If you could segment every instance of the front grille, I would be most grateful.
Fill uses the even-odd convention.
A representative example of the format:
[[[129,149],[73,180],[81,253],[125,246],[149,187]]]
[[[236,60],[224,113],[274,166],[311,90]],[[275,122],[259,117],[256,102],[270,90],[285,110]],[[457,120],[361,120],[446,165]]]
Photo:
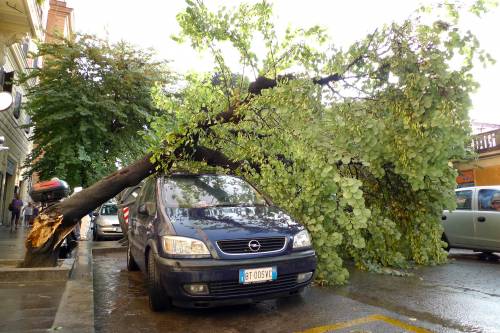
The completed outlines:
[[[286,239],[285,237],[271,237],[267,238],[251,238],[247,239],[227,240],[221,240],[216,242],[221,251],[228,254],[238,254],[259,253],[275,251],[281,250],[285,247]],[[254,247],[252,250],[249,245],[250,241],[254,246],[257,241],[260,247]]]
[[[225,296],[229,297],[242,296],[253,296],[261,294],[265,294],[281,292],[289,290],[299,286],[297,282],[297,274],[286,274],[280,275],[278,274],[277,280],[268,282],[249,284],[240,284],[237,280],[235,281],[213,282],[209,284],[210,295],[215,296]]]

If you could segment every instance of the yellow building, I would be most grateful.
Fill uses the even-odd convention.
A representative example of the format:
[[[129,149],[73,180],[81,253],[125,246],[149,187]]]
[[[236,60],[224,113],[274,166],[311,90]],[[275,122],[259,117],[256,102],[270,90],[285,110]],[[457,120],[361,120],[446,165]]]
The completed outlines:
[[[494,185],[500,185],[500,129],[494,130],[478,134],[473,137],[473,143],[475,151],[479,154],[476,160],[465,163],[457,163],[456,166],[459,172],[457,179],[458,186],[471,186]]]

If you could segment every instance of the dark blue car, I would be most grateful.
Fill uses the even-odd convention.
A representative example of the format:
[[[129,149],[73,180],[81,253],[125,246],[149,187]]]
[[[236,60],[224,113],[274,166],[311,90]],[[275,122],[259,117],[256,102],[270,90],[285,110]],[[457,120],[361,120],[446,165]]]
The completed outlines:
[[[311,282],[316,266],[316,258],[309,236],[305,228],[280,209],[272,205],[262,194],[241,178],[224,175],[183,175],[151,177],[143,185],[134,209],[130,212],[129,243],[127,254],[127,265],[129,270],[141,269],[147,277],[150,307],[155,311],[165,310],[173,304],[188,307],[207,307],[226,304],[245,303],[297,294]]]

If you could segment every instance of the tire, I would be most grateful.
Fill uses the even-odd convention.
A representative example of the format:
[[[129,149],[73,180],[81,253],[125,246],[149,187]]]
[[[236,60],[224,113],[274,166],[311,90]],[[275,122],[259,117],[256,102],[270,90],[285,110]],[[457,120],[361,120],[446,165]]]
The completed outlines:
[[[127,270],[130,271],[138,271],[139,269],[139,268],[132,255],[130,247],[130,242],[129,245],[127,247]]]
[[[446,251],[449,252],[450,250],[450,246],[447,238],[445,234],[443,233],[441,240],[446,243],[446,246],[442,248]]]
[[[98,234],[96,229],[93,233],[93,241],[100,241],[100,236],[99,238]]]
[[[171,308],[171,301],[170,299],[161,285],[159,273],[157,269],[157,265],[156,260],[154,255],[149,252],[147,256],[147,281],[149,300],[149,305],[151,310],[157,312],[166,310]]]

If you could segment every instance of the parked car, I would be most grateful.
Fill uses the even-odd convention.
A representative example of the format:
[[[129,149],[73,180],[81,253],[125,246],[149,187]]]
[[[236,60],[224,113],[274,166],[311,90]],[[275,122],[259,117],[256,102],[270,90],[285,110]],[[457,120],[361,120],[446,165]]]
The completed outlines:
[[[129,228],[129,242],[127,254],[127,266],[129,270],[141,269],[145,273],[148,285],[149,303],[152,310],[159,311],[174,305],[193,307],[208,307],[226,304],[245,303],[297,294],[311,283],[316,267],[316,256],[308,233],[304,227],[272,203],[247,182],[240,178],[226,175],[180,175],[151,177],[143,185],[135,208],[131,213]]]
[[[117,239],[123,236],[122,230],[119,223],[117,213],[118,210],[115,202],[107,202],[100,207],[94,214],[95,217],[94,222],[93,238],[96,241],[107,239]]]
[[[444,228],[443,240],[448,243],[448,248],[462,248],[485,252],[500,252],[500,186],[482,186],[476,187],[459,188],[455,191],[457,207],[454,211],[444,211],[442,217],[442,224]]]
[[[127,238],[128,227],[130,216],[130,210],[133,209],[142,186],[142,182],[136,186],[130,187],[124,190],[117,196],[118,218],[119,223],[121,228],[123,232],[123,236]]]

